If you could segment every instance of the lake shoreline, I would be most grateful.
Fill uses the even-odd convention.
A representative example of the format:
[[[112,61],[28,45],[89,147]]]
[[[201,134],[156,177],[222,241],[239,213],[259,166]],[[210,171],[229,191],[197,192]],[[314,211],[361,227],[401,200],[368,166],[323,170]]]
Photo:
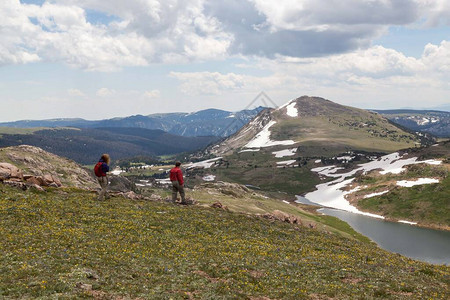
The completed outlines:
[[[421,228],[450,232],[450,226],[444,225],[440,225],[431,223],[429,224],[419,223],[415,221],[408,220],[406,221],[398,219],[383,216],[382,220],[394,223],[400,223]],[[354,212],[348,211],[344,209],[333,207],[323,205],[312,202],[308,200],[303,196],[295,195],[296,200],[294,200],[295,203],[299,203],[305,205],[316,206],[318,210],[322,208],[334,209],[344,211],[346,212],[358,214]],[[361,214],[359,215],[364,215],[370,217],[371,217],[369,214],[375,214],[377,213],[375,212],[367,212],[368,214]],[[300,203],[299,201],[299,197],[305,199],[310,203],[306,203],[303,199]],[[358,206],[356,208],[359,210]],[[364,212],[366,211],[361,211]]]

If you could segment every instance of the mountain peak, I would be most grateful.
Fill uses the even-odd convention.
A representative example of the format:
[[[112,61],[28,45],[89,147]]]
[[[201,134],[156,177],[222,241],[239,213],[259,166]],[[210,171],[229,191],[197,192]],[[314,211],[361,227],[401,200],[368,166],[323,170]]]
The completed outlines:
[[[382,152],[388,152],[413,146],[418,142],[418,137],[413,134],[406,132],[392,124],[386,119],[374,113],[361,109],[341,105],[320,97],[302,96],[288,102],[275,110],[268,110],[260,114],[237,133],[226,140],[213,150],[220,154],[243,148],[259,148],[279,145],[287,143],[310,148],[312,152],[329,148],[333,148],[335,152],[344,152],[350,149],[361,150],[374,150]],[[255,143],[263,137],[270,143]]]
[[[342,114],[355,113],[356,108],[352,108],[344,106],[323,98],[319,97],[311,96],[307,96],[305,95],[298,98],[291,100],[275,110],[290,117],[321,116],[329,116],[333,115]]]

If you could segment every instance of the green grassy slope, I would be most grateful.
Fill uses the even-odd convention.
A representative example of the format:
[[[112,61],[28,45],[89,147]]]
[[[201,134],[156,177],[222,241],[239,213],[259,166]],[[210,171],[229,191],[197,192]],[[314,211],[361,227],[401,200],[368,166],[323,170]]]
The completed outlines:
[[[381,214],[388,218],[399,220],[407,220],[420,223],[419,225],[444,229],[450,229],[450,178],[447,166],[413,165],[408,167],[406,172],[399,175],[386,175],[382,176],[368,175],[361,177],[359,180],[361,184],[368,187],[358,193],[366,194],[375,191],[389,190],[388,193],[378,196],[359,200],[357,206],[364,210]],[[404,187],[396,186],[396,182],[402,180],[409,180],[414,181],[420,178],[432,178],[439,179],[440,183],[420,185],[410,187]]]
[[[44,127],[34,128],[16,128],[4,127],[0,127],[0,138],[2,134],[31,134],[37,131],[45,129]]]
[[[217,180],[221,180],[229,182],[234,182],[256,186],[265,191],[288,193],[292,197],[314,189],[320,182],[316,173],[310,171],[310,166],[279,168],[277,168],[277,161],[295,160],[300,155],[296,155],[291,157],[275,158],[272,152],[264,149],[258,152],[251,152],[235,153],[224,158],[226,162],[220,166],[210,169],[200,170],[200,174],[213,174],[217,175]],[[298,163],[293,164],[298,165]]]
[[[362,150],[386,152],[392,152],[404,148],[414,147],[415,143],[420,141],[414,135],[404,131],[390,123],[387,119],[382,118],[380,115],[360,109],[338,105],[320,98],[308,97],[302,97],[297,100],[297,105],[299,112],[299,117],[294,118],[286,117],[282,111],[273,112],[274,117],[279,120],[277,124],[273,126],[272,135],[274,140],[281,140],[292,139],[305,145],[314,144],[326,145],[331,142],[337,145],[342,145],[341,152],[345,147],[355,150]]]
[[[352,196],[354,204],[358,206],[362,210],[380,214],[388,218],[396,220],[405,220],[416,222],[421,226],[450,230],[450,142],[446,141],[430,147],[413,149],[408,150],[410,157],[418,157],[420,160],[437,159],[443,162],[439,165],[420,164],[407,166],[405,171],[400,174],[390,174],[382,175],[375,171],[365,175],[357,176],[356,181],[361,189]],[[439,180],[439,183],[419,185],[408,187],[397,186],[397,181],[407,180],[408,181],[415,181],[420,178],[431,178]],[[387,190],[389,192],[375,197],[363,198],[367,194],[382,192]]]
[[[75,190],[57,190],[44,193],[22,192],[0,185],[0,292],[1,298],[30,298],[55,299],[102,298],[185,299],[190,298],[213,299],[257,299],[263,297],[274,299],[356,299],[386,298],[397,299],[449,299],[449,266],[435,266],[411,260],[382,250],[370,243],[365,243],[316,230],[219,210],[195,206],[183,207],[162,203],[114,198],[106,202],[96,202],[94,194]]]

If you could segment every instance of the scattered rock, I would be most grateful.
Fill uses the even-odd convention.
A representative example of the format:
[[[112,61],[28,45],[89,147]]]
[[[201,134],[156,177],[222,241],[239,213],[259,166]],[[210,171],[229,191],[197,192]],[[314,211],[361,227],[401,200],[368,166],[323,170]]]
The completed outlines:
[[[45,192],[45,190],[40,186],[36,184],[32,184],[31,186],[30,184],[30,188],[32,188],[42,192]]]
[[[20,172],[20,169],[13,165],[9,163],[4,162],[0,162],[0,180],[7,180],[13,178],[23,180],[23,174],[21,170]]]
[[[38,177],[31,175],[29,175],[23,178],[27,181],[26,182],[32,185],[34,185],[43,186],[45,183],[42,177]]]
[[[81,282],[77,282],[79,283],[76,283],[76,288],[77,288],[87,291],[91,291],[92,289],[92,285],[90,284],[86,284]]]
[[[156,194],[152,194],[149,198],[149,200],[154,201],[161,201],[163,200],[162,197]]]
[[[123,196],[132,200],[142,200],[144,197],[141,195],[139,195],[132,191],[128,191],[130,192],[123,193]]]
[[[301,224],[301,220],[294,216],[278,210],[274,210],[272,214],[268,213],[267,213],[261,216],[263,217],[270,220],[277,220],[293,224]]]
[[[24,182],[13,181],[9,180],[5,180],[4,182],[3,180],[3,183],[11,186],[19,188],[23,190],[27,190],[28,187],[27,186]]]
[[[219,202],[216,202],[212,204],[211,207],[214,208],[220,208],[218,209],[228,210],[228,207],[223,205],[223,204]]]
[[[35,188],[39,190],[43,190],[41,186],[48,186],[57,188],[62,186],[61,182],[56,175],[47,174],[42,176],[37,176],[29,174],[23,176],[23,172],[18,168],[12,164],[2,162],[4,163],[0,163],[0,179],[3,183],[20,188],[25,190],[29,187]]]
[[[134,183],[133,183],[125,177],[121,176],[109,175],[108,174],[109,184],[108,190],[118,192],[123,192],[125,193],[129,191],[136,191],[136,187]]]

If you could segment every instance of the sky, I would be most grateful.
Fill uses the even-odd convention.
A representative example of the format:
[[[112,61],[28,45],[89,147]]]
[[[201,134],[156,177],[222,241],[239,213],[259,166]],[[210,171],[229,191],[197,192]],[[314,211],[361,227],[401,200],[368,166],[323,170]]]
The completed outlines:
[[[0,0],[0,122],[26,119],[81,118],[93,120],[134,115],[173,112],[190,112],[211,108],[235,111],[265,104],[259,100],[252,101],[264,91],[274,105],[281,105],[302,95],[319,96],[344,105],[370,109],[387,109],[402,108],[450,110],[450,0],[164,0]]]

